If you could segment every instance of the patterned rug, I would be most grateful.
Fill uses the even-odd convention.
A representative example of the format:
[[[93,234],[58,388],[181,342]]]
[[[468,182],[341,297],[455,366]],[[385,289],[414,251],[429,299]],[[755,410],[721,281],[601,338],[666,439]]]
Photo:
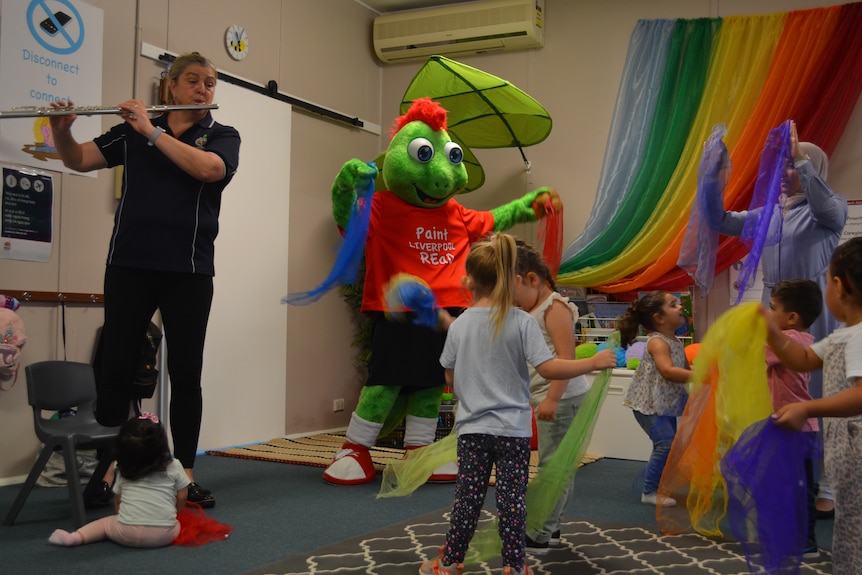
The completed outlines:
[[[207,454],[212,455],[313,466],[325,468],[331,463],[334,455],[341,447],[345,439],[344,433],[331,433],[299,438],[278,438],[262,443],[220,450],[207,451]],[[388,462],[402,460],[404,455],[404,449],[377,446],[371,449],[371,455],[377,472],[381,473]],[[530,472],[532,478],[537,471],[538,459],[537,452],[531,452]],[[599,460],[600,456],[585,455],[580,464],[584,465]]]
[[[562,545],[543,556],[528,555],[527,561],[537,575],[647,574],[676,575],[706,574],[717,575],[746,575],[750,573],[740,545],[734,541],[708,538],[695,534],[664,536],[654,529],[571,519],[561,525]],[[292,555],[276,563],[247,572],[242,575],[357,575],[361,574],[392,575],[417,572],[422,561],[436,556],[447,531],[449,510],[432,513],[361,536],[321,548],[309,554]],[[819,559],[806,561],[801,566],[800,575],[830,575],[832,571],[830,554],[824,551]],[[464,575],[497,574],[502,570],[499,556],[492,561],[465,565]],[[482,521],[490,520],[491,514],[486,510]]]

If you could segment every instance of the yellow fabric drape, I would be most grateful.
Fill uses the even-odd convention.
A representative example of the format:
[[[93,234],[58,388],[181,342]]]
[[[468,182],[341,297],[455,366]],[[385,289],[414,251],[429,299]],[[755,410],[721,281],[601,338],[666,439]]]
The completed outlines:
[[[739,139],[764,85],[770,63],[785,23],[785,13],[763,16],[725,18],[714,42],[704,94],[678,165],[655,211],[625,252],[606,263],[559,276],[558,282],[563,284],[597,286],[615,281],[643,267],[645,263],[654,261],[678,235],[681,244],[688,215],[695,197],[698,167],[704,143],[716,123],[728,123],[726,143],[730,149]],[[755,174],[757,167],[756,161],[768,128],[763,134],[755,155]],[[674,264],[679,251],[677,246]]]

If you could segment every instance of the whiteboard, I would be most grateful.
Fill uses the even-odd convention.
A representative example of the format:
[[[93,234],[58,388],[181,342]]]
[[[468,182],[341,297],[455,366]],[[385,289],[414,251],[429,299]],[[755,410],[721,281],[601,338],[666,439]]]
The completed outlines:
[[[220,105],[212,114],[218,122],[235,127],[241,138],[239,170],[223,193],[215,251],[214,299],[207,332],[202,380],[203,396],[203,420],[198,450],[203,450],[265,441],[284,434],[285,424],[287,312],[280,300],[287,292],[288,218],[290,170],[291,105],[222,81],[218,83],[214,101]]]

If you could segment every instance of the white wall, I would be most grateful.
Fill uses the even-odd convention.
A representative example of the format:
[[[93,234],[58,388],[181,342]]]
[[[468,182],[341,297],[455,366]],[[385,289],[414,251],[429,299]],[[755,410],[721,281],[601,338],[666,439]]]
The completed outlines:
[[[288,228],[286,224],[289,207],[291,108],[279,101],[221,81],[217,86],[218,120],[237,129],[242,140],[239,171],[223,194],[216,251],[213,306],[208,327],[202,379],[206,384],[203,419],[199,446],[202,450],[269,439],[284,434],[285,420],[287,322],[285,309],[279,301],[287,292],[288,268]]]

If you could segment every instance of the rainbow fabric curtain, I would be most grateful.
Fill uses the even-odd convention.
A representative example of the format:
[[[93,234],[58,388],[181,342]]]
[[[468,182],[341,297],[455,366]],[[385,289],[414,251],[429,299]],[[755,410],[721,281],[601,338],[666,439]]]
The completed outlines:
[[[692,278],[676,265],[695,194],[702,149],[715,124],[727,124],[726,143],[733,169],[725,193],[725,208],[744,211],[751,201],[763,146],[770,131],[789,119],[795,120],[801,140],[814,142],[831,156],[858,101],[862,86],[862,2],[824,8],[763,15],[716,18],[639,21],[632,33],[593,209],[583,232],[564,251],[557,284],[592,287],[608,293],[628,293],[653,289],[679,290],[692,284]],[[716,257],[716,273],[725,270],[748,252],[738,238],[722,237]]]

